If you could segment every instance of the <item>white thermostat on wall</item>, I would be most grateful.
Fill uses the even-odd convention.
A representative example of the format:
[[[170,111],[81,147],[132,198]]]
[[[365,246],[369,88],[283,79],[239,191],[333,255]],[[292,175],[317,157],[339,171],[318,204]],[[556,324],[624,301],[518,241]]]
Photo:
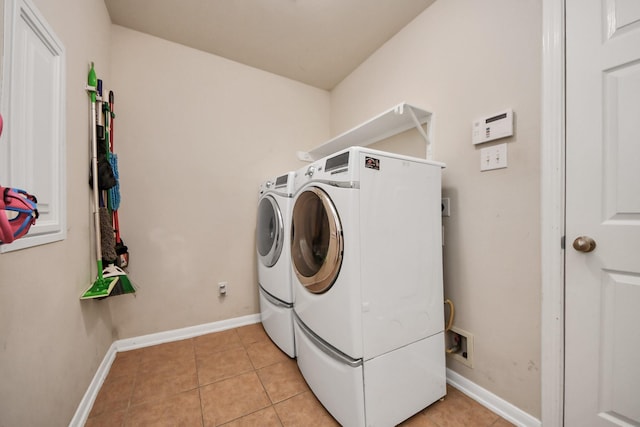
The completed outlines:
[[[472,125],[472,143],[475,145],[506,137],[513,135],[513,109],[509,109],[491,116],[475,120]]]

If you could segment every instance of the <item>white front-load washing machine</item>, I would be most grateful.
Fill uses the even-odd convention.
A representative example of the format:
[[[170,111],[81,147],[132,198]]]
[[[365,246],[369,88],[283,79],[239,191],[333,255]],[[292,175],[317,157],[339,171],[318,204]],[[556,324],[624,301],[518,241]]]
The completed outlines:
[[[274,179],[266,181],[260,185],[256,231],[256,246],[258,262],[258,281],[261,318],[264,329],[275,344],[290,357],[295,357],[295,351],[293,325],[293,298],[291,282],[290,234],[291,214],[294,179],[295,172],[289,172]]]
[[[312,163],[297,172],[292,217],[291,253],[294,300],[294,321],[297,361],[303,376],[321,402],[341,424],[349,426],[389,426],[401,422],[446,394],[442,266],[441,201],[441,170],[445,164],[358,147],[352,147]]]

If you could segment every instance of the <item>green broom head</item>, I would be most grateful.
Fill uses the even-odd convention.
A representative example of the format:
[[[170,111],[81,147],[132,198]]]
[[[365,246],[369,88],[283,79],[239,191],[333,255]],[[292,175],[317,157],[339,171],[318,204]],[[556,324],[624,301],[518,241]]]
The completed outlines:
[[[102,273],[102,261],[98,259],[98,276],[96,280],[89,289],[87,289],[80,299],[84,299],[103,298],[109,296],[119,280],[121,276],[104,277]]]
[[[115,296],[125,294],[135,293],[136,292],[135,288],[132,283],[127,276],[120,276],[118,281],[116,285],[111,292],[110,296]]]
[[[114,277],[120,278],[119,279],[117,284],[111,293],[111,295],[118,295],[122,294],[135,293],[136,289],[128,277],[126,272],[119,267],[111,264],[103,270],[103,277],[107,278]]]

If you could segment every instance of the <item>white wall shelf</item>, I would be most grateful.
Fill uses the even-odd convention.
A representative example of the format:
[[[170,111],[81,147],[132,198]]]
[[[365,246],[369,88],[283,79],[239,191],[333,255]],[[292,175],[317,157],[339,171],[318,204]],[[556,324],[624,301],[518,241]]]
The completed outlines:
[[[426,141],[426,158],[431,160],[431,125],[432,113],[405,103],[400,103],[392,108],[311,150],[307,152],[298,151],[297,155],[300,160],[310,162],[324,157],[351,146],[367,146],[411,129],[415,128]],[[427,129],[422,128],[426,124]]]

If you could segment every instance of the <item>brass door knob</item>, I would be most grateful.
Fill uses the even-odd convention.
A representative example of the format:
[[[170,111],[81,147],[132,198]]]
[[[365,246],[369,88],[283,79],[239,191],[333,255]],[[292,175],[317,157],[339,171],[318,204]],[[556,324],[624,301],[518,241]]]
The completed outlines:
[[[573,245],[574,249],[578,251],[587,253],[593,251],[596,247],[596,243],[591,237],[585,236],[579,236],[574,240]]]

